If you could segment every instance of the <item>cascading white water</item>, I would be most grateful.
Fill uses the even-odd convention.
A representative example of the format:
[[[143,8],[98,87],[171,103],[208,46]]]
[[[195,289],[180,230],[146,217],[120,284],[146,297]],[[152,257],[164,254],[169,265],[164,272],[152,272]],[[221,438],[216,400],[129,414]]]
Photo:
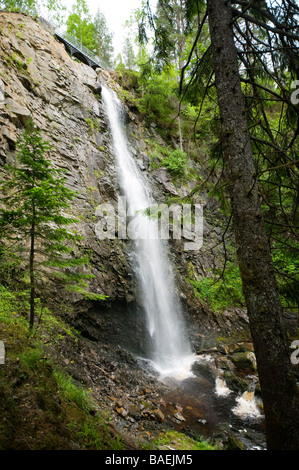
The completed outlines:
[[[151,197],[148,185],[136,164],[128,146],[127,138],[122,126],[123,106],[116,93],[104,85],[101,92],[110,125],[116,160],[117,169],[120,185],[125,196],[129,212],[128,216],[133,218],[135,227],[139,235],[135,241],[136,274],[140,285],[144,309],[146,313],[147,325],[153,344],[149,359],[151,360],[155,368],[164,376],[170,376],[183,377],[189,375],[193,357],[189,342],[185,332],[179,298],[176,294],[174,277],[170,262],[167,255],[165,241],[156,237],[156,225],[144,212],[154,202]]]

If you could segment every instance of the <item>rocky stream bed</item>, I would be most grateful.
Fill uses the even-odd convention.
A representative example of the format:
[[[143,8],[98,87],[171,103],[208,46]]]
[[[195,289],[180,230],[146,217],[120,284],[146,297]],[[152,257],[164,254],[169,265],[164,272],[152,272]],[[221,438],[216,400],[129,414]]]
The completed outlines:
[[[172,430],[179,431],[196,440],[205,440],[220,449],[238,450],[265,449],[265,440],[263,430],[263,413],[253,355],[250,344],[245,343],[226,345],[222,344],[209,350],[199,351],[195,358],[191,375],[181,380],[176,378],[160,377],[151,367],[149,362],[136,356],[119,346],[102,344],[82,338],[74,344],[70,338],[63,347],[63,351],[51,351],[51,355],[56,353],[58,361],[67,368],[73,379],[87,387],[100,408],[108,410],[110,415],[110,429],[112,434],[121,435],[129,449],[137,449],[158,437],[161,432]]]

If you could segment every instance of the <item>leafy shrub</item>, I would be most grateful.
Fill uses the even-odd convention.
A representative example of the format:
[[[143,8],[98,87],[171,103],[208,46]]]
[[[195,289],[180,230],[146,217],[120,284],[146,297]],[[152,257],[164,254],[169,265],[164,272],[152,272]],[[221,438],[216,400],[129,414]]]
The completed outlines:
[[[216,311],[220,311],[232,307],[241,307],[245,305],[245,303],[242,291],[242,284],[238,266],[237,266],[230,262],[228,262],[222,277],[218,280],[214,277],[207,277],[200,280],[195,280],[189,279],[190,284],[192,285],[199,299],[208,303]],[[220,275],[217,269],[216,274]]]
[[[185,174],[186,168],[187,158],[187,154],[179,149],[176,149],[163,159],[162,164],[163,165],[173,174],[177,176],[181,176]]]

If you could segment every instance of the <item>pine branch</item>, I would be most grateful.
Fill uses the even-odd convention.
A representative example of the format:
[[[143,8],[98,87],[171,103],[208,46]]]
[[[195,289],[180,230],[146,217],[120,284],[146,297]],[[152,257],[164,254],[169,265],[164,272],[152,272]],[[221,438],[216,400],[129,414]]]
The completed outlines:
[[[204,25],[206,21],[208,16],[207,11],[206,11],[200,24],[197,31],[196,37],[194,41],[190,52],[186,62],[184,66],[182,67],[181,72],[179,91],[181,93],[183,85],[185,71],[188,66],[189,65],[191,60],[196,46],[198,41]]]
[[[299,36],[295,34],[294,34],[279,28],[284,27],[280,24],[279,27],[274,28],[263,21],[255,18],[245,13],[244,14],[240,11],[236,9],[232,8],[232,12],[234,17],[238,18],[242,18],[265,29],[274,33],[279,34],[294,40],[299,41]]]

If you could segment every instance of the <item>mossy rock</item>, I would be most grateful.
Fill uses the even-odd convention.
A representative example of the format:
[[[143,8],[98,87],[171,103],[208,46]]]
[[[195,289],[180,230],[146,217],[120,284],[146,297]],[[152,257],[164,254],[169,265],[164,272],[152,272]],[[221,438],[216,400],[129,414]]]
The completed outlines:
[[[224,378],[228,388],[236,392],[241,392],[241,393],[245,392],[248,388],[248,384],[245,380],[238,377],[231,371],[225,371],[224,374]]]
[[[228,437],[228,438],[227,450],[247,450],[245,445],[241,442],[242,441],[232,434],[231,433]]]
[[[248,352],[243,352],[235,353],[231,355],[228,356],[229,358],[236,367],[236,368],[244,370],[256,371],[256,362],[254,353],[250,352],[246,351]]]

